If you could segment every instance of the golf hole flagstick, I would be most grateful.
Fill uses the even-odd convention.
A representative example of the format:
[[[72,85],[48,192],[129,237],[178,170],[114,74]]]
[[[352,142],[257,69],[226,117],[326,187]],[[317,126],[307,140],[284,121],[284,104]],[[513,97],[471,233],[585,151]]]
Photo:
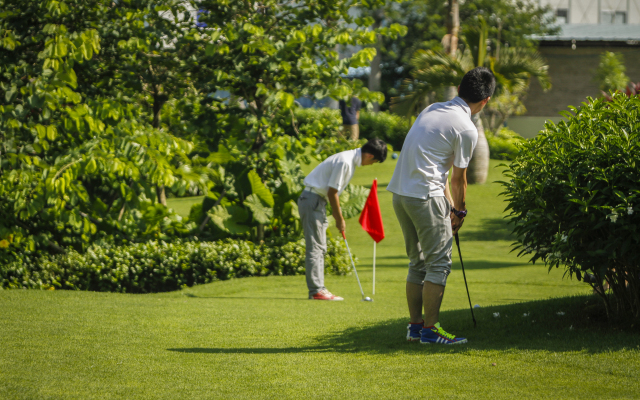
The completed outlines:
[[[385,235],[380,208],[377,195],[377,178],[375,178],[372,184],[369,195],[366,201],[360,216],[359,221],[363,229],[370,235],[373,240],[373,270],[372,293],[375,296],[375,284],[376,278],[375,274],[376,270],[376,244],[384,239]]]
[[[365,297],[357,272],[347,241],[346,236],[344,231],[341,232],[341,233],[348,251],[352,266],[355,273],[362,297],[362,301],[368,301],[372,303],[373,299],[369,297]]]
[[[455,235],[454,234],[455,240],[458,250],[461,263],[464,280],[467,293],[471,312],[472,318],[474,325],[474,329],[476,326],[476,321],[474,315],[473,308],[471,303],[470,296],[467,283],[466,276],[462,259],[459,241],[459,237],[457,233]]]

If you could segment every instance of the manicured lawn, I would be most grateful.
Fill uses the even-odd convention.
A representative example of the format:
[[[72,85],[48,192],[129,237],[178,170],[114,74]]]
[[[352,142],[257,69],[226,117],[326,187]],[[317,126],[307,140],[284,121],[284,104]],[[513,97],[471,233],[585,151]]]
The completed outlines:
[[[478,327],[473,329],[457,253],[444,300],[441,321],[446,330],[469,338],[470,344],[453,347],[429,346],[405,342],[407,315],[404,293],[406,266],[402,236],[392,210],[390,193],[384,190],[393,170],[394,160],[357,170],[353,183],[369,185],[376,175],[387,237],[378,247],[376,292],[373,303],[361,302],[355,276],[327,276],[327,288],[346,298],[344,302],[308,302],[304,276],[252,278],[213,283],[176,292],[147,295],[128,295],[86,292],[0,291],[0,398],[332,398],[339,399],[362,398],[534,398],[637,398],[640,391],[640,336],[637,331],[608,330],[595,311],[599,304],[586,285],[562,278],[562,270],[547,271],[543,265],[528,265],[509,251],[512,240],[501,214],[504,208],[496,183],[470,187],[468,197],[469,217],[460,235],[472,302],[481,306],[475,310]],[[367,295],[371,295],[371,261],[372,242],[353,219],[348,221],[347,235],[353,252],[361,259],[358,269]],[[170,199],[171,205],[187,216],[189,199]],[[491,168],[490,182],[500,178],[500,169]]]

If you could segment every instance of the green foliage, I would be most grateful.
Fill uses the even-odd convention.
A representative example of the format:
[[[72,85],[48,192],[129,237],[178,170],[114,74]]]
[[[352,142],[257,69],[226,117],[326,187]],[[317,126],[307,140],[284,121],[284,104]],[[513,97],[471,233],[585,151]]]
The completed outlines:
[[[531,254],[531,261],[542,260],[550,269],[563,265],[570,276],[575,275],[580,280],[585,273],[594,273],[598,287],[610,313],[612,306],[601,285],[603,279],[607,280],[616,299],[616,309],[624,314],[640,316],[640,256],[637,250],[640,245],[639,214],[637,208],[640,203],[640,98],[618,94],[609,103],[604,99],[590,99],[590,103],[579,108],[570,107],[575,115],[565,112],[567,120],[555,125],[549,122],[536,138],[523,142],[520,153],[509,166],[508,181],[503,183],[514,231],[518,236],[517,248],[521,255]]]
[[[1,2],[0,36],[11,33],[12,43],[0,49],[0,136],[2,140],[2,154],[0,160],[0,239],[9,244],[0,249],[0,262],[18,257],[22,251],[44,251],[63,252],[70,246],[81,252],[92,242],[119,243],[156,238],[162,239],[188,234],[190,227],[181,223],[178,216],[157,208],[153,201],[158,186],[167,186],[179,194],[191,185],[203,186],[208,167],[191,167],[188,156],[194,145],[144,123],[145,116],[138,107],[115,89],[110,96],[98,95],[88,89],[83,73],[105,50],[101,35],[113,34],[112,26],[97,26],[92,21],[107,16],[113,18],[115,9],[100,1],[47,1],[32,3],[6,0]],[[103,83],[94,80],[96,88]]]
[[[503,126],[498,132],[497,135],[488,135],[486,136],[490,151],[490,158],[501,160],[513,160],[517,155],[519,151],[518,145],[525,140],[524,138],[515,132]]]
[[[442,50],[441,40],[447,32],[446,28],[447,2],[434,0],[415,0],[387,6],[385,10],[385,18],[388,23],[396,22],[407,26],[408,32],[405,36],[396,38],[384,38],[381,49],[382,55],[382,90],[387,100],[387,104],[391,104],[391,99],[401,94],[400,84],[407,79],[412,79],[413,66],[411,60],[417,51]],[[559,29],[548,16],[549,7],[540,7],[537,2],[500,0],[479,0],[459,2],[459,10],[461,25],[461,32],[469,33],[469,25],[477,25],[478,18],[484,19],[487,25],[486,38],[490,41],[486,56],[493,57],[506,47],[535,49],[537,45],[530,37],[534,35],[555,34]],[[482,46],[472,45],[472,49],[476,54],[479,49],[487,49],[486,42]]]
[[[345,150],[350,146],[338,139],[344,138],[342,131],[342,121],[339,111],[327,108],[296,109],[294,114],[297,122],[297,128],[301,135],[319,138],[319,146],[333,147],[328,143],[323,143],[322,139],[335,138],[334,143],[344,143]],[[375,113],[362,110],[359,118],[360,137],[365,139],[378,138],[383,140],[396,150],[400,150],[411,125],[410,120],[387,112],[381,112]],[[287,132],[294,131],[292,127]]]
[[[412,122],[410,118],[400,116],[386,112],[380,112],[376,113],[372,112],[362,111],[359,120],[360,136],[367,139],[378,138],[383,140],[396,151],[401,151],[404,140],[410,128]]]
[[[517,89],[513,92],[503,88],[499,94],[492,96],[491,100],[486,105],[481,115],[483,125],[487,131],[493,134],[497,134],[502,127],[505,121],[512,115],[521,115],[526,112],[526,108],[522,102],[523,98],[526,93],[526,89]]]
[[[294,112],[295,121],[300,135],[307,137],[323,138],[334,137],[342,137],[342,120],[339,110],[327,108],[297,108]],[[293,126],[289,125],[286,129],[287,134],[293,135],[294,131]]]
[[[622,53],[605,52],[600,56],[600,60],[594,78],[600,90],[606,94],[615,91],[621,91],[625,89],[629,80],[625,73],[626,69],[624,62],[624,57]]]
[[[15,261],[0,265],[1,288],[63,289],[137,293],[160,292],[178,290],[182,287],[247,276],[292,275],[304,274],[305,246],[304,241],[272,240],[256,246],[253,242],[225,240],[214,242],[150,242],[117,247],[92,246],[84,253],[71,251],[66,254],[53,256],[47,255],[38,256],[28,251]],[[327,239],[328,250],[325,259],[325,269],[327,273],[344,275],[350,271],[351,266],[343,242],[337,239]]]
[[[402,88],[403,95],[392,99],[392,109],[402,115],[409,115],[416,114],[439,95],[445,88],[459,85],[462,78],[466,72],[478,66],[484,66],[490,68],[495,75],[497,83],[495,96],[505,92],[519,95],[518,101],[525,94],[532,78],[536,78],[545,91],[550,89],[551,85],[545,60],[536,50],[527,48],[505,48],[499,53],[499,57],[490,57],[484,58],[483,64],[479,65],[478,51],[474,53],[472,40],[479,40],[483,37],[472,30],[467,30],[468,37],[464,39],[467,44],[462,51],[458,51],[455,58],[440,50],[417,51],[411,61],[412,68],[412,78],[404,81]],[[518,107],[512,107],[503,110],[507,111],[511,109],[515,112]]]

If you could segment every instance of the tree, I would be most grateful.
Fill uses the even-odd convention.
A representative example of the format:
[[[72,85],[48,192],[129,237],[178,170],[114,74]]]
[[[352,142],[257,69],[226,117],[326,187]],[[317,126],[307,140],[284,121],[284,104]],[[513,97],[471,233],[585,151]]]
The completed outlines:
[[[496,95],[503,93],[523,93],[528,87],[530,79],[536,77],[545,90],[551,87],[545,63],[536,51],[526,48],[503,48],[500,54],[493,57],[487,57],[485,44],[488,34],[488,25],[483,17],[478,17],[475,26],[467,25],[463,30],[464,50],[458,50],[454,57],[442,51],[431,50],[425,51],[417,51],[412,60],[412,80],[406,80],[404,84],[404,96],[392,99],[393,110],[406,116],[417,112],[424,107],[424,100],[430,93],[458,85],[462,76],[468,71],[477,66],[489,66],[496,77],[497,85]],[[468,178],[470,183],[485,183],[488,167],[489,151],[480,114],[472,118],[480,136],[469,167]]]
[[[595,74],[594,79],[598,85],[599,89],[606,94],[617,91],[621,91],[626,89],[629,79],[625,73],[626,69],[624,63],[624,58],[621,53],[605,52],[600,56],[600,61]]]
[[[111,25],[103,22],[106,15],[112,17],[118,6],[100,1],[80,0],[30,2],[2,0],[0,4],[0,64],[2,68],[0,79],[0,132],[2,143],[0,159],[0,239],[9,244],[0,251],[0,260],[24,251],[47,251],[62,252],[70,245],[81,251],[91,242],[117,243],[189,233],[177,216],[155,206],[153,188],[159,184],[172,186],[177,191],[202,177],[189,167],[188,154],[193,147],[190,143],[146,124],[144,113],[132,102],[118,97],[117,93],[104,97],[96,87],[93,92],[80,88],[77,73],[102,51],[101,40]]]
[[[302,188],[299,161],[306,147],[315,145],[315,138],[303,137],[295,132],[293,137],[286,134],[283,126],[296,125],[292,110],[295,98],[307,96],[319,99],[327,97],[348,100],[353,94],[368,102],[382,102],[382,96],[365,88],[359,80],[350,81],[342,77],[348,73],[348,67],[363,67],[369,65],[376,52],[374,48],[364,47],[348,59],[339,59],[336,45],[370,46],[375,43],[377,34],[393,36],[402,32],[399,26],[370,30],[373,20],[369,17],[352,17],[348,10],[357,3],[347,0],[326,2],[313,0],[294,2],[271,0],[227,1],[204,0],[198,3],[200,20],[199,37],[206,54],[198,61],[204,72],[198,75],[198,84],[211,90],[228,92],[229,96],[220,106],[230,117],[230,128],[213,143],[214,151],[224,147],[234,159],[225,164],[225,174],[234,177],[234,195],[225,189],[221,183],[211,187],[200,213],[207,224],[210,220],[217,231],[238,234],[251,233],[257,241],[265,237],[267,231],[280,227],[281,223],[297,213],[295,200]]]
[[[105,7],[105,14],[99,16],[100,26],[104,27],[100,33],[105,51],[82,65],[75,67],[80,81],[79,92],[92,97],[97,95],[108,98],[122,98],[131,99],[132,103],[142,106],[153,128],[161,129],[162,109],[166,103],[184,96],[189,92],[198,92],[192,78],[197,66],[197,54],[201,51],[194,40],[196,11],[186,0],[156,0],[152,2],[140,0],[121,1],[116,7]],[[159,184],[156,189],[158,201],[166,206],[165,185]]]
[[[405,36],[394,39],[384,38],[381,46],[382,60],[382,76],[381,89],[390,105],[390,99],[399,95],[402,82],[411,78],[412,65],[410,61],[417,50],[443,50],[442,38],[447,34],[446,23],[448,12],[448,2],[432,0],[416,0],[404,2],[396,6],[394,12],[387,12],[388,23],[397,23],[407,26],[408,32]],[[464,26],[479,16],[487,20],[488,26],[487,38],[491,49],[488,54],[499,53],[506,47],[514,47],[535,49],[537,45],[535,41],[530,39],[531,35],[555,34],[559,29],[548,16],[549,12],[548,7],[539,7],[538,2],[531,1],[491,0],[476,0],[459,3],[460,20]],[[444,92],[432,94],[428,102],[439,101],[444,98]]]

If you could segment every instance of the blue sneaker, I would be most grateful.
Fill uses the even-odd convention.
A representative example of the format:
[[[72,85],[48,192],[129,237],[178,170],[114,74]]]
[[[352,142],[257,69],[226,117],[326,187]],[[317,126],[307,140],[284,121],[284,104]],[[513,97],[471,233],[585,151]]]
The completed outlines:
[[[407,341],[419,341],[421,338],[421,331],[423,328],[423,322],[419,323],[409,323],[409,324],[407,328]]]
[[[460,344],[467,343],[467,338],[460,338],[448,333],[441,328],[439,323],[436,323],[435,326],[423,328],[421,332],[421,344],[426,344],[435,343],[452,345],[453,344]]]

